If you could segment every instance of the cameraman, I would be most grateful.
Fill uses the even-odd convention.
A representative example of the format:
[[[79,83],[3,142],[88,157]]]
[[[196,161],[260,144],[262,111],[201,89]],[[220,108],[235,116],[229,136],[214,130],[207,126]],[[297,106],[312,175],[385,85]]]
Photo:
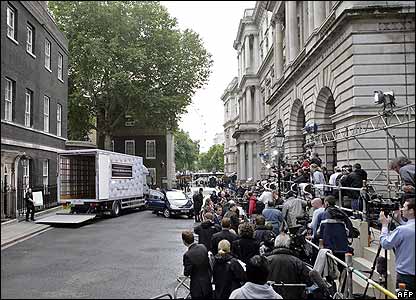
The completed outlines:
[[[380,214],[380,221],[382,225],[380,240],[380,245],[385,249],[394,249],[396,258],[396,270],[397,274],[396,283],[397,288],[399,283],[406,283],[406,289],[415,293],[415,279],[416,281],[415,272],[415,198],[405,200],[401,213],[408,221],[404,223],[399,213],[397,215],[398,219],[402,225],[398,226],[395,230],[389,233],[388,225],[391,221],[391,217],[386,217],[383,211]]]
[[[340,260],[345,261],[345,253],[349,252],[353,249],[349,245],[348,238],[353,236],[353,226],[351,221],[347,215],[340,209],[335,206],[336,200],[334,196],[326,196],[324,202],[325,206],[325,210],[317,216],[317,238],[322,239],[324,248],[329,249],[333,252],[334,256],[338,257]],[[344,267],[338,263],[338,268],[341,272]]]
[[[404,157],[399,157],[390,162],[390,169],[396,171],[400,176],[403,186],[402,188],[404,192],[404,199],[411,198],[415,198],[415,166],[408,158]]]

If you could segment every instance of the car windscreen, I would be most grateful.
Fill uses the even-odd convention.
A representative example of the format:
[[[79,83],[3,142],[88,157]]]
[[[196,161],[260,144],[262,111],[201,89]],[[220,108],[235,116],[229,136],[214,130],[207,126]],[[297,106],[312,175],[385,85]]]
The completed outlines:
[[[167,192],[166,195],[169,201],[170,200],[185,200],[183,201],[189,200],[185,197],[187,196],[182,192],[178,191],[179,192]]]

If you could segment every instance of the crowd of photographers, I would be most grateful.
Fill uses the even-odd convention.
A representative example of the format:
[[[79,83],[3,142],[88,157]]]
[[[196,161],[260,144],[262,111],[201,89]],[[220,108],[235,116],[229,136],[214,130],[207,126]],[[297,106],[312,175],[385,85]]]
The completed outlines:
[[[354,211],[362,211],[365,199],[358,190],[340,190],[325,185],[362,188],[367,180],[367,174],[358,163],[350,166],[335,167],[332,174],[323,166],[318,154],[314,154],[309,158],[305,156],[290,164],[286,163],[281,174],[282,181],[281,192],[272,180],[267,180],[234,185],[221,183],[218,187],[219,191],[203,199],[202,188],[194,197],[194,202],[204,203],[194,211],[198,216],[194,229],[182,232],[182,239],[188,250],[183,256],[184,274],[191,277],[190,292],[193,299],[202,298],[259,299],[304,298],[307,290],[309,297],[321,298],[328,295],[328,291],[323,291],[320,283],[323,278],[334,291],[335,282],[344,266],[326,258],[327,251],[344,262],[346,253],[353,254],[352,239],[359,236],[359,231],[352,226],[351,214],[336,206],[340,191],[342,197],[350,202],[350,207]],[[403,196],[400,211],[396,211],[388,216],[381,210],[379,217],[381,228],[380,245],[386,249],[394,249],[396,258],[397,283],[404,283],[409,291],[415,292],[415,239],[414,216],[415,166],[407,158],[399,158],[391,161],[391,168],[401,176]],[[388,226],[394,217],[397,223],[396,229],[390,231]],[[319,252],[304,240],[309,239],[320,248]],[[198,242],[195,242],[194,233],[198,235]]]

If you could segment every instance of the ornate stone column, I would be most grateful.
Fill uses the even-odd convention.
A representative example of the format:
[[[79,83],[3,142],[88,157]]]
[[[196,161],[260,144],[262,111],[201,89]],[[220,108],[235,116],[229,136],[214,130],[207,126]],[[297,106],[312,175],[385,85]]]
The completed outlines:
[[[240,145],[240,180],[245,180],[247,179],[246,174],[246,169],[245,152],[245,142],[241,142]]]
[[[283,20],[282,16],[276,14],[274,17],[272,21],[275,28],[275,32],[274,53],[274,71],[275,75],[274,75],[276,80],[280,79],[283,73],[283,29],[282,31]]]
[[[262,120],[263,120],[262,105],[262,101],[261,97],[260,90],[259,86],[255,86],[255,106],[256,110],[255,117],[255,121],[258,122]]]
[[[315,1],[308,1],[308,36],[310,36],[314,30],[314,5]]]
[[[253,178],[253,142],[249,141],[251,142],[248,142],[248,167],[247,178]]]
[[[255,34],[253,36],[253,61],[252,66],[253,64],[253,72],[256,73],[259,67],[259,45],[258,36],[259,35]]]
[[[251,86],[248,86],[246,89],[246,103],[247,117],[246,122],[252,122],[253,120],[252,102],[251,91]]]
[[[298,26],[297,25],[297,16],[296,1],[288,1],[284,3],[286,3],[286,7],[288,11],[288,15],[289,17],[290,18],[286,19],[286,22],[289,26],[289,52],[290,58],[289,63],[293,61],[296,57],[299,52]]]
[[[314,1],[313,4],[314,4],[313,8],[314,22],[314,29],[317,28],[319,28],[322,24],[325,18],[325,1]]]
[[[251,65],[250,58],[250,52],[249,41],[249,37],[247,34],[244,39],[245,55],[245,73],[248,73],[250,69]]]

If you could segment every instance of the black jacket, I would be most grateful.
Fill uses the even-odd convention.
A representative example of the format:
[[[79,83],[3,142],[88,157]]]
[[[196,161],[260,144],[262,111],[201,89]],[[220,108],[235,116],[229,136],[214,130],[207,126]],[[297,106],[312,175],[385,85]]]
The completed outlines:
[[[258,241],[256,239],[252,238],[247,238],[243,237],[236,240],[232,242],[232,251],[233,255],[243,261],[246,264],[249,260],[251,258],[255,255],[259,255],[259,249],[260,245]]]
[[[215,256],[218,252],[218,245],[221,240],[225,239],[229,241],[232,248],[232,242],[238,238],[239,237],[235,234],[229,231],[229,229],[222,229],[220,232],[216,233],[212,236],[212,252]]]
[[[200,244],[204,244],[206,247],[208,251],[212,251],[212,243],[211,245],[212,236],[216,233],[220,231],[221,231],[221,227],[219,225],[215,224],[210,220],[206,220],[199,225],[194,228],[195,235],[196,234],[198,234],[198,243]]]
[[[200,211],[203,203],[203,195],[200,193],[197,194],[193,196],[194,208],[196,211]]]
[[[213,270],[213,281],[215,285],[215,299],[228,299],[232,291],[242,286],[242,283],[246,281],[246,276],[245,272],[243,268],[237,260],[230,254],[228,253],[223,256],[217,254],[215,257],[215,262]]]
[[[190,292],[192,298],[212,298],[212,287],[210,277],[210,266],[208,256],[208,252],[205,246],[200,244],[192,244],[184,255],[183,257],[184,273],[185,276],[190,276]]]
[[[265,225],[259,225],[258,227],[257,225],[254,234],[254,238],[260,243],[270,239],[270,236],[275,236],[275,235],[272,230],[267,229]]]
[[[359,188],[363,187],[363,180],[367,180],[367,172],[361,169],[357,169],[341,179],[341,185],[345,187],[348,187]],[[348,195],[352,198],[354,199],[358,199],[360,195],[360,191],[348,191]]]
[[[270,270],[268,280],[273,281],[277,283],[304,283],[308,286],[312,284],[312,283],[309,277],[309,271],[304,262],[294,255],[290,249],[284,248],[276,248],[268,258],[270,265]],[[296,288],[290,288],[285,291],[286,298],[291,299],[302,299],[302,289]]]

